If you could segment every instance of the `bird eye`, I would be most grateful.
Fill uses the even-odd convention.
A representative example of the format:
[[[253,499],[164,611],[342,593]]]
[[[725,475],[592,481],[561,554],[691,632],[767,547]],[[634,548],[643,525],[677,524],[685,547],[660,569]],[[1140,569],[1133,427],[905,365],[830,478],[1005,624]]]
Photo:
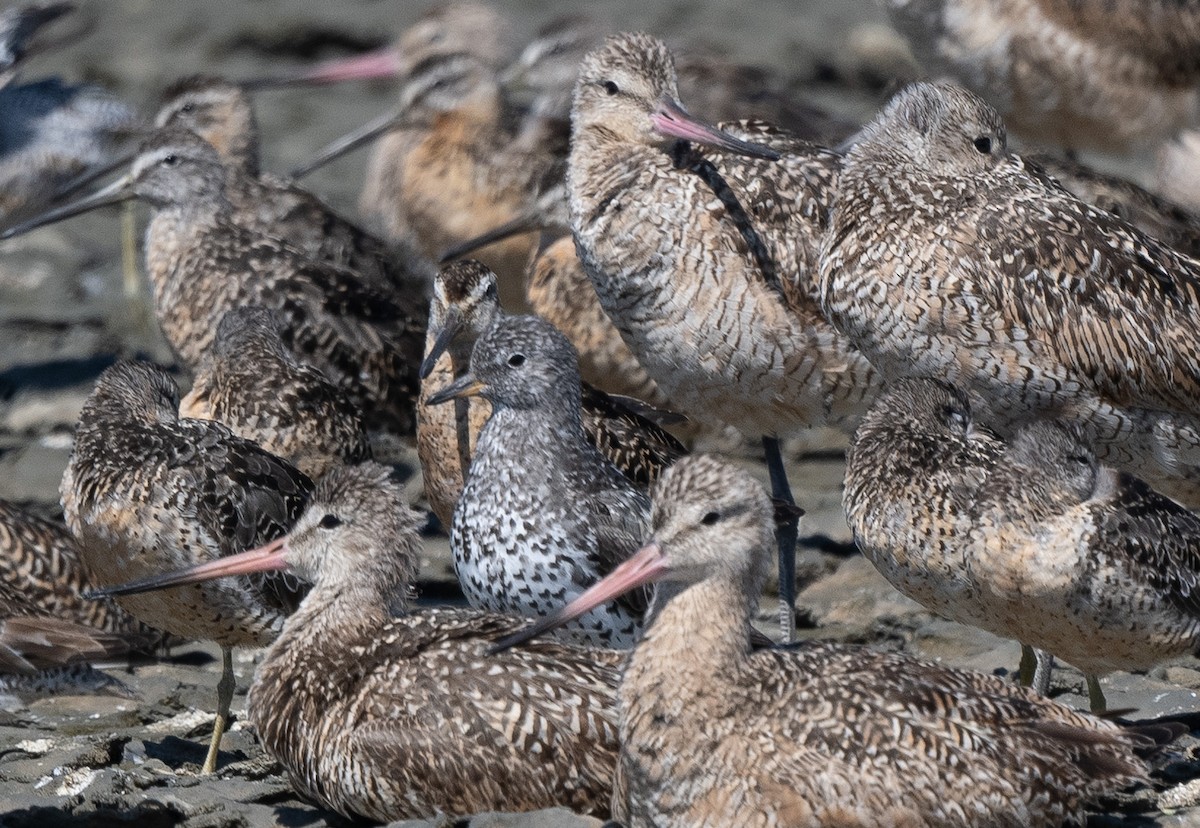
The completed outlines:
[[[620,90],[617,84],[610,80],[604,82],[603,86],[607,94],[611,96],[618,94]]]
[[[182,105],[179,110],[180,112],[185,114],[192,113],[195,109],[195,104],[190,102]]]
[[[952,428],[965,432],[968,426],[968,420],[966,412],[955,406],[951,405],[947,405],[943,407],[942,412],[945,422]]]
[[[495,282],[491,282],[488,286],[485,291],[485,297],[492,299],[497,298],[497,286]]]
[[[720,513],[715,511],[711,511],[702,516],[701,523],[706,526],[711,526],[717,523],[721,517]]]
[[[165,156],[163,159],[162,163],[166,166],[172,167],[178,164],[179,159],[177,155],[172,153]]]
[[[973,142],[976,149],[983,154],[990,154],[992,150],[992,139],[988,136],[979,136]]]
[[[519,353],[517,354],[513,354],[508,360],[508,365],[514,367],[520,367],[525,363],[526,359],[525,355]]]
[[[336,528],[342,524],[342,520],[334,514],[326,514],[320,519],[319,526],[324,529],[332,529]]]

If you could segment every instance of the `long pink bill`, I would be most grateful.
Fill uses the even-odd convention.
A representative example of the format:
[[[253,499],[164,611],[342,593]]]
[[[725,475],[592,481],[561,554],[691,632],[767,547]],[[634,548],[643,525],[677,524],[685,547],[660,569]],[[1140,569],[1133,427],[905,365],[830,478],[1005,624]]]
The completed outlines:
[[[660,578],[669,570],[669,562],[660,545],[652,541],[615,569],[611,573],[557,612],[542,619],[524,629],[497,640],[489,650],[489,654],[496,654],[528,641],[575,619],[598,606],[606,603],[633,589]]]
[[[348,58],[325,62],[313,67],[279,75],[241,81],[240,85],[249,90],[276,88],[297,85],[313,85],[334,84],[348,81],[394,77],[400,74],[403,67],[398,54],[391,46]]]
[[[676,101],[670,98],[664,97],[651,117],[655,130],[664,136],[678,138],[745,156],[761,158],[774,161],[781,157],[780,153],[763,145],[745,141],[738,138],[693,117]]]
[[[173,572],[128,582],[124,584],[92,591],[84,596],[90,599],[97,599],[142,593],[172,587],[182,586],[224,577],[287,569],[289,565],[284,557],[290,549],[287,544],[288,538],[284,536],[258,548]]]

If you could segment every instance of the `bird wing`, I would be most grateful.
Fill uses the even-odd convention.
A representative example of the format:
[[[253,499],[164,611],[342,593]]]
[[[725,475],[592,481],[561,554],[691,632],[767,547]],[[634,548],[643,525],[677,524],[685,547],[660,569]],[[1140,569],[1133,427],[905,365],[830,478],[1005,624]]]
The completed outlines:
[[[1200,617],[1200,517],[1156,491],[1140,480],[1122,472],[1118,477],[1117,490],[1111,498],[1090,502],[1095,528],[1091,543],[1096,549],[1113,551],[1110,555],[1088,556],[1094,566],[1100,565],[1100,558],[1118,561],[1130,569],[1129,583],[1150,583],[1156,593],[1166,595],[1171,602],[1194,617]]]
[[[1004,210],[984,199],[968,207],[961,223],[961,245],[973,250],[969,258],[980,294],[1010,326],[1027,330],[1032,348],[1096,387],[1101,396],[1117,406],[1160,406],[1167,410],[1194,414],[1200,393],[1200,263],[1143,234],[1113,214],[1079,202],[1046,174],[1016,158],[1005,170],[1013,179]]]

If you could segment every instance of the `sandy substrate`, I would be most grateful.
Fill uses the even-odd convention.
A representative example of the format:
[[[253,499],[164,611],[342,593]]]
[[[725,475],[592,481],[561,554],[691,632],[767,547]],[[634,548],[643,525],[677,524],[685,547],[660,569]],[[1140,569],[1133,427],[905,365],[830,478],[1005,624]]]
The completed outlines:
[[[111,824],[213,826],[317,825],[338,819],[299,800],[241,723],[225,739],[221,773],[203,780],[195,775],[211,725],[218,663],[212,646],[179,647],[168,661],[112,670],[132,696],[76,696],[0,704],[0,826],[95,826]],[[147,313],[144,286],[126,291],[120,272],[117,213],[88,216],[0,246],[0,496],[31,504],[45,514],[57,511],[57,486],[69,452],[71,427],[96,375],[116,357],[139,355],[169,364],[170,356]],[[33,64],[30,76],[54,72],[102,81],[138,105],[150,106],[160,88],[184,74],[205,72],[247,77],[380,44],[420,13],[420,3],[374,2],[107,0],[87,8],[96,26],[89,38]],[[879,10],[869,2],[769,0],[751,5],[717,0],[684,0],[663,4],[618,0],[545,4],[514,0],[496,5],[510,11],[523,32],[556,16],[583,7],[626,28],[642,27],[679,42],[705,42],[743,60],[783,67],[812,98],[861,119],[885,96],[883,79],[904,66]],[[791,472],[798,500],[807,510],[800,573],[809,585],[799,601],[809,623],[802,634],[903,650],[986,672],[1013,670],[1019,654],[1015,644],[933,617],[892,590],[862,558],[852,554],[840,506],[843,439],[820,435],[790,444]],[[346,130],[379,113],[393,98],[387,84],[264,95],[258,98],[266,168],[285,171]],[[1157,788],[1103,802],[1092,826],[1200,825],[1200,742],[1186,736],[1158,761]],[[1116,675],[1103,681],[1110,704],[1137,719],[1200,711],[1200,662],[1183,659],[1144,676]],[[311,177],[310,186],[344,212],[352,213],[365,157],[360,152]],[[428,594],[451,594],[454,586],[444,538],[429,538],[423,572]],[[1066,703],[1085,706],[1081,675],[1061,669],[1053,690]],[[560,813],[514,821],[492,817],[476,819],[472,825],[578,825]],[[241,654],[235,711],[243,709],[256,655]],[[746,450],[746,462],[762,472],[756,451]],[[409,488],[419,498],[419,478]]]

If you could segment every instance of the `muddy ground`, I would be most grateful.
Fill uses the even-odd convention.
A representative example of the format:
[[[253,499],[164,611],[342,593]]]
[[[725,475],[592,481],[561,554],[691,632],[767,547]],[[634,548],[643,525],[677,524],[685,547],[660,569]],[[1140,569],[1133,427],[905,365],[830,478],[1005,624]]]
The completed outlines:
[[[104,825],[303,826],[345,822],[298,799],[240,721],[224,741],[220,773],[208,779],[195,775],[211,725],[219,663],[213,646],[189,644],[161,662],[114,666],[109,672],[126,687],[122,695],[68,696],[26,702],[0,697],[0,827]],[[120,269],[118,217],[115,212],[89,216],[0,245],[0,494],[52,515],[57,509],[57,486],[69,452],[72,425],[96,375],[116,358],[137,355],[169,364],[171,357],[148,315],[144,285],[124,286]],[[65,50],[36,60],[28,75],[58,74],[103,82],[134,103],[150,107],[159,89],[185,73],[214,72],[240,78],[379,45],[418,15],[421,3],[367,2],[108,0],[84,8],[94,24],[93,34]],[[704,42],[746,61],[783,67],[810,98],[860,118],[869,116],[896,78],[913,72],[879,10],[867,0],[770,0],[749,5],[719,0],[685,0],[656,4],[623,0],[545,4],[515,0],[501,3],[524,32],[576,8],[683,42]],[[807,510],[800,570],[808,585],[799,601],[807,622],[801,634],[895,648],[981,671],[1006,673],[1016,667],[1017,645],[934,617],[896,593],[851,548],[839,504],[844,438],[816,435],[789,443],[790,469],[798,500]],[[262,93],[258,99],[266,168],[284,171],[345,130],[380,112],[392,99],[386,83],[350,89]],[[1105,826],[1200,826],[1200,742],[1188,735],[1158,760],[1157,787],[1102,802],[1090,824]],[[1142,676],[1114,675],[1103,682],[1111,707],[1134,710],[1133,719],[1200,712],[1200,661],[1183,659]],[[336,206],[352,214],[365,156],[357,153],[313,176],[309,184]],[[423,574],[426,595],[454,595],[445,538],[429,537]],[[514,819],[479,817],[471,825],[587,825],[595,822],[555,813]],[[1081,675],[1066,668],[1057,672],[1053,691],[1066,703],[1085,706]],[[235,713],[243,708],[257,654],[240,653]],[[1105,165],[1138,173],[1146,168],[1141,159],[1105,159]],[[747,446],[745,462],[761,472],[758,452]],[[419,499],[419,476],[409,489]]]

